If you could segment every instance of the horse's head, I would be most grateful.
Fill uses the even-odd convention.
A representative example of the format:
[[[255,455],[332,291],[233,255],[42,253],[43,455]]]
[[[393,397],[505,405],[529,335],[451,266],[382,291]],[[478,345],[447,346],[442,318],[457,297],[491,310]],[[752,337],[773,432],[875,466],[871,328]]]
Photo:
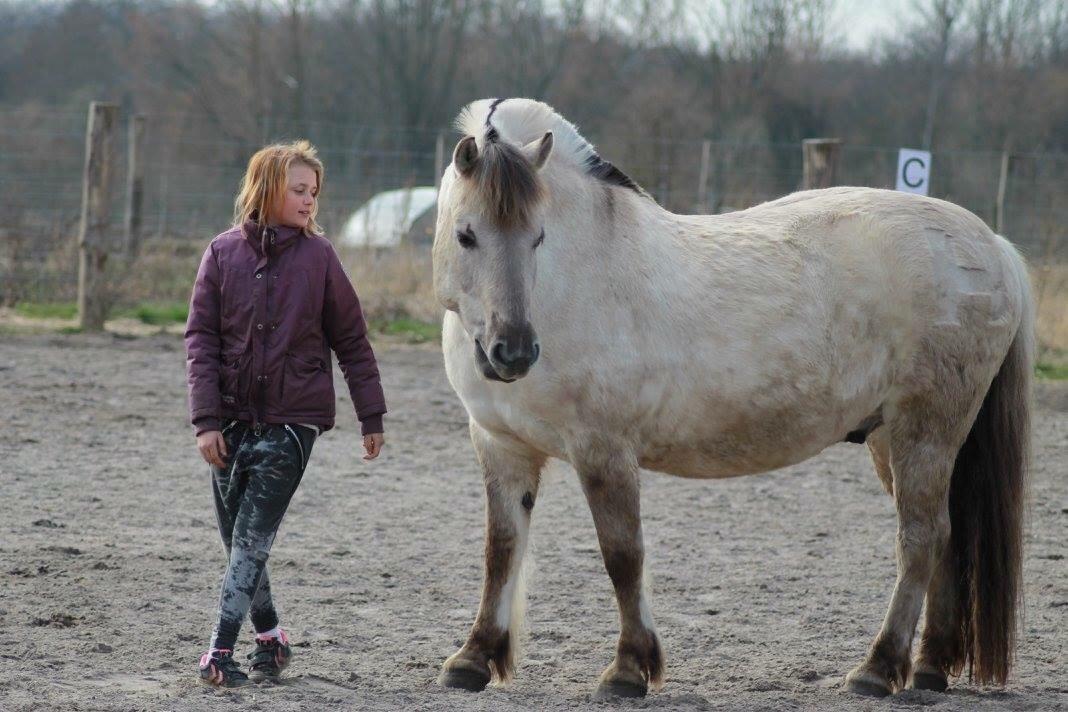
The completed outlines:
[[[437,298],[447,309],[457,312],[465,329],[475,341],[474,357],[486,378],[509,382],[525,376],[538,359],[541,350],[530,316],[530,304],[536,273],[536,251],[545,238],[544,221],[545,188],[539,173],[551,153],[554,138],[551,132],[522,147],[505,142],[490,127],[480,148],[474,136],[463,138],[455,148],[451,170],[446,171],[438,199],[438,215],[434,247],[434,282]]]

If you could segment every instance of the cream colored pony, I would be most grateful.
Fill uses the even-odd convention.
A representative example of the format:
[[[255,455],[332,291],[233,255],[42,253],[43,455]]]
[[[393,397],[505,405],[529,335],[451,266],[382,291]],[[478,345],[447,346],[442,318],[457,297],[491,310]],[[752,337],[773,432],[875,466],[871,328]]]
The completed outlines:
[[[970,212],[948,202],[883,190],[842,188],[797,193],[738,213],[688,217],[667,212],[618,169],[601,159],[570,123],[539,102],[511,99],[474,102],[457,119],[464,135],[442,180],[434,252],[434,289],[446,309],[443,342],[448,377],[469,412],[471,437],[484,474],[487,497],[485,577],[480,608],[466,644],[443,665],[442,684],[475,690],[512,675],[522,588],[520,572],[542,467],[550,456],[573,464],[591,508],[606,568],[617,595],[622,630],[614,659],[602,675],[597,696],[637,696],[662,683],[663,660],[643,579],[643,548],[639,501],[639,467],[687,477],[718,478],[757,473],[798,463],[843,440],[868,443],[878,474],[899,510],[898,577],[883,624],[864,660],[846,678],[851,691],[882,696],[908,685],[940,690],[966,666],[976,681],[1004,683],[1013,657],[1021,559],[1021,524],[1032,364],[1032,308],[1025,266],[1013,247]],[[911,642],[926,597],[926,625],[912,666]]]

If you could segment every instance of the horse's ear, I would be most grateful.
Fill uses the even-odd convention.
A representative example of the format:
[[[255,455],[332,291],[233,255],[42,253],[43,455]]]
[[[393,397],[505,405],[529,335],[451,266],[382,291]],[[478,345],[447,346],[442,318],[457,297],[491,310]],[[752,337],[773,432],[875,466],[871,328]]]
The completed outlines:
[[[536,169],[540,169],[544,166],[552,151],[554,140],[552,131],[548,131],[542,138],[531,142],[524,146],[522,150],[524,154],[531,163]]]
[[[457,145],[454,151],[453,164],[456,169],[462,176],[466,177],[470,176],[473,171],[478,158],[478,151],[475,136],[466,136]]]

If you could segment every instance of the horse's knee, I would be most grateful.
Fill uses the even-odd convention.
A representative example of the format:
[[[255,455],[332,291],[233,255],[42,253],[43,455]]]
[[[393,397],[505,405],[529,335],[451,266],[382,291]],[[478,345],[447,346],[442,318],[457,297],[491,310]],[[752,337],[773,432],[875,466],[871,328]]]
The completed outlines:
[[[920,518],[911,518],[899,524],[898,535],[899,542],[904,549],[917,554],[940,553],[942,548],[949,539],[950,531],[948,517],[944,520],[937,517],[924,517]]]
[[[903,517],[898,530],[899,563],[901,574],[909,580],[913,580],[926,587],[942,558],[950,539],[950,524],[947,512],[932,516],[912,517]]]

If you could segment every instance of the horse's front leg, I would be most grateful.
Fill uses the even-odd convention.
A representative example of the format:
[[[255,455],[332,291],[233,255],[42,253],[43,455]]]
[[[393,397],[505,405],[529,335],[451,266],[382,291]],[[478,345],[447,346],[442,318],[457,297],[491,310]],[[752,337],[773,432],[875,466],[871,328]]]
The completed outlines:
[[[644,696],[650,684],[659,689],[663,676],[663,657],[643,586],[643,546],[640,510],[638,466],[635,458],[622,448],[607,445],[591,448],[573,459],[591,510],[606,568],[614,587],[621,620],[621,631],[615,658],[602,674],[594,699]]]
[[[510,680],[514,671],[517,641],[524,607],[522,568],[532,510],[537,496],[540,473],[546,458],[516,442],[495,437],[472,421],[470,428],[472,441],[483,472],[486,489],[486,514],[485,567],[482,597],[478,613],[465,645],[445,661],[439,680],[442,685],[476,691],[483,690],[493,676],[501,683]]]

